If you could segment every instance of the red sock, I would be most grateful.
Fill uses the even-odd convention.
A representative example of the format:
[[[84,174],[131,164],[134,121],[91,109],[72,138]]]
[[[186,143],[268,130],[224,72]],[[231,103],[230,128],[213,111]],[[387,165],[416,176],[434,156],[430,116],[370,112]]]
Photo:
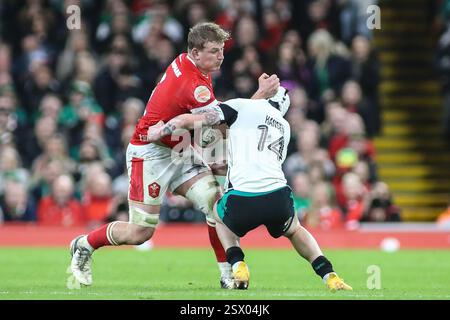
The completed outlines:
[[[211,245],[214,250],[216,257],[216,259],[218,263],[227,262],[226,258],[226,254],[224,249],[218,237],[216,230],[216,228],[209,225],[208,226],[209,239],[211,244]]]
[[[112,224],[110,223],[111,224],[106,224],[97,229],[90,232],[87,236],[87,240],[90,245],[95,249],[97,249],[103,246],[109,246],[113,245],[110,241],[107,234],[109,231],[108,227]]]

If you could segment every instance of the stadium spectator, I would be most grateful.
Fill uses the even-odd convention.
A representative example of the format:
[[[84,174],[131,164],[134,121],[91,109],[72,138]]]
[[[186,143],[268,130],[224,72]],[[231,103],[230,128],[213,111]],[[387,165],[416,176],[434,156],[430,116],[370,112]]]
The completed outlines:
[[[130,126],[134,127],[137,124],[138,120],[142,115],[144,111],[145,106],[143,102],[139,99],[132,97],[127,99],[118,106],[117,113],[111,115],[106,118],[105,125],[105,130],[104,137],[109,149],[116,155],[122,151],[126,147],[123,143],[121,138],[122,134],[122,130]]]
[[[361,182],[367,190],[371,190],[371,185],[376,181],[370,175],[370,170],[368,162],[363,160],[359,160],[354,165],[351,170],[351,172],[355,173],[359,178]]]
[[[135,97],[145,101],[146,95],[141,78],[139,77],[131,64],[125,64],[119,68],[118,72],[116,75],[115,80],[117,85],[117,89],[115,93],[115,109],[117,109],[120,104],[130,97]]]
[[[306,121],[307,121],[306,117],[305,112],[298,104],[291,104],[291,106],[287,114],[286,113],[286,118],[290,125],[291,129],[291,138],[288,145],[287,154],[288,157],[297,151],[298,147],[297,146],[297,137],[298,137],[297,133],[301,131],[304,126]]]
[[[62,102],[61,98],[57,95],[53,94],[47,94],[41,99],[38,110],[36,110],[34,114],[32,123],[36,123],[41,117],[47,117],[51,118],[57,122],[59,121],[60,113],[62,109]]]
[[[132,35],[133,33],[133,39],[138,43],[142,42],[150,32],[154,29],[175,43],[180,44],[184,39],[184,32],[182,24],[177,19],[171,15],[170,4],[164,1],[155,1],[152,6],[142,11],[138,17],[138,21],[133,28]]]
[[[16,60],[13,67],[14,75],[19,89],[24,88],[24,85],[32,74],[33,70],[37,70],[39,66],[51,66],[52,64],[54,52],[48,47],[47,47],[39,37],[34,34],[30,33],[21,38],[21,55]],[[40,69],[47,73],[44,74],[48,78],[39,79],[40,86],[46,83],[40,80],[48,80],[49,71],[44,69]],[[25,92],[22,91],[18,91],[21,95]]]
[[[48,138],[49,139],[44,142],[43,151],[33,162],[32,167],[32,172],[34,177],[39,176],[40,172],[43,172],[48,163],[53,160],[57,160],[61,163],[63,167],[63,171],[67,173],[74,173],[76,166],[76,164],[69,156],[65,139],[63,135],[59,134],[56,134]]]
[[[297,145],[298,151],[289,156],[284,165],[284,171],[288,180],[291,181],[291,178],[295,172],[301,171],[305,172],[309,172],[313,163],[320,164],[322,167],[326,178],[329,179],[334,175],[335,169],[334,165],[325,150],[319,148],[319,129],[318,124],[312,121],[305,122],[304,128],[298,133],[297,140]]]
[[[232,30],[240,16],[241,16],[251,10],[251,5],[249,5],[249,1],[234,0],[230,0],[226,3],[222,3],[215,17],[215,23],[222,26],[226,30]],[[225,49],[227,49],[230,42],[229,41],[227,46],[225,43]]]
[[[116,112],[117,99],[115,94],[118,89],[117,76],[119,74],[119,70],[126,65],[131,63],[134,59],[133,51],[130,43],[128,39],[122,35],[118,35],[113,40],[110,47],[110,50],[106,52],[103,58],[104,62],[102,67],[99,70],[94,81],[94,88],[95,98],[101,106],[103,111],[108,115],[112,113]]]
[[[340,28],[338,18],[338,12],[335,12],[339,9],[336,5],[336,1],[322,0],[312,0],[308,1],[291,1],[292,9],[292,16],[296,18],[290,22],[299,30],[300,34],[303,39],[308,39],[314,31],[322,29],[333,33],[334,36],[338,37],[340,33]]]
[[[28,132],[26,138],[26,143],[22,144],[18,144],[25,166],[29,168],[31,167],[34,160],[43,152],[45,144],[50,138],[56,134],[58,129],[56,120],[49,116],[41,117],[37,120],[32,132]]]
[[[208,2],[200,1],[188,1],[182,4],[183,6],[178,9],[180,14],[180,18],[186,21],[181,21],[184,27],[184,30],[187,31],[192,27],[199,23],[207,22],[210,21],[210,10],[208,6]]]
[[[308,53],[310,58],[308,65],[312,74],[312,83],[307,89],[309,97],[317,101],[326,102],[337,98],[341,90],[343,85],[351,76],[351,65],[348,59],[340,55],[336,54],[336,45],[334,40],[330,33],[325,30],[317,30],[308,38]]]
[[[87,122],[84,127],[82,134],[82,142],[89,141],[96,145],[99,153],[100,158],[106,168],[110,169],[113,165],[111,157],[111,151],[105,140],[104,128],[100,125],[96,123],[92,122]]]
[[[292,181],[293,202],[295,211],[298,218],[302,220],[306,213],[311,207],[311,188],[313,187],[310,182],[310,179],[307,173],[303,172],[298,172],[293,176]]]
[[[61,80],[64,83],[70,83],[73,81],[67,80],[73,77],[75,62],[79,54],[86,52],[91,52],[90,48],[89,37],[85,29],[80,30],[74,30],[69,32],[65,42],[65,46],[63,51],[59,55],[56,67],[56,72],[57,78]]]
[[[141,70],[138,74],[142,80],[145,88],[152,88],[158,83],[168,64],[170,64],[176,56],[176,49],[173,43],[168,39],[152,33],[146,39],[143,44],[142,64],[140,68]],[[147,95],[144,101],[148,100]]]
[[[12,67],[12,62],[13,58],[11,56],[11,47],[7,44],[1,41],[0,42],[0,75],[1,79],[5,79],[6,76],[10,76],[10,74]],[[2,81],[6,80],[2,80],[1,85],[2,85],[6,84]]]
[[[380,132],[381,126],[379,103],[379,91],[378,89],[380,81],[380,66],[376,52],[372,47],[370,41],[365,36],[357,35],[352,41],[351,53],[352,73],[352,78],[360,85],[362,92],[362,99],[367,105],[366,123],[367,133],[370,136],[376,135]]]
[[[330,143],[330,154],[333,158],[336,166],[336,174],[334,175],[332,180],[336,191],[337,200],[341,207],[345,207],[346,202],[342,184],[342,179],[345,173],[349,172],[360,160],[365,161],[369,167],[369,181],[377,181],[377,170],[375,160],[375,149],[373,143],[363,135],[364,129],[361,118],[356,114],[349,114],[347,120],[347,126],[346,133],[343,135],[333,137]]]
[[[90,228],[95,228],[104,223],[112,213],[114,208],[114,199],[112,193],[112,184],[111,177],[105,172],[100,171],[91,167],[87,175],[85,182],[84,194],[82,196],[82,203],[84,212]]]
[[[364,122],[365,133],[366,133],[368,137],[372,137],[375,133],[376,129],[373,123],[374,110],[371,110],[372,106],[367,101],[363,99],[361,88],[357,82],[353,80],[350,80],[345,82],[342,89],[341,97],[341,101],[343,106],[348,112],[355,113],[359,114]]]
[[[130,36],[131,32],[131,28],[129,18],[129,9],[126,5],[124,1],[120,0],[117,1],[113,0],[110,0],[103,2],[104,6],[101,10],[100,21],[96,27],[95,36],[95,45],[102,54],[106,50],[108,45],[113,37],[117,34],[126,34]]]
[[[341,103],[337,101],[331,101],[324,104],[324,111],[325,117],[320,129],[321,133],[321,142],[326,148],[330,150],[330,144],[333,139],[343,139],[346,135],[346,120],[348,112],[344,109]],[[331,152],[329,157],[332,157]]]
[[[402,222],[401,210],[398,206],[394,204],[392,195],[386,183],[380,181],[375,183],[372,189],[369,194],[364,214],[360,220],[360,221],[365,222]]]
[[[0,221],[9,222],[32,222],[36,221],[36,205],[34,199],[28,192],[26,184],[9,179],[5,181],[5,188],[3,196],[0,197]]]
[[[378,2],[378,0],[344,0],[338,2],[341,7],[340,10],[340,17],[341,37],[344,42],[348,45],[350,44],[353,37],[357,35],[361,35],[369,39],[372,37],[372,30],[367,27],[367,8],[372,5],[376,5]]]
[[[78,54],[75,59],[74,64],[74,68],[73,72],[72,77],[67,79],[67,84],[75,81],[82,81],[87,83],[91,86],[93,85],[95,77],[97,73],[97,59],[91,53],[87,51],[83,51]]]
[[[294,43],[287,41],[283,41],[278,48],[276,59],[274,59],[275,66],[273,67],[277,75],[279,75],[281,81],[290,81],[298,86],[303,82],[301,76],[301,61],[298,56],[301,54],[299,49]]]
[[[123,171],[126,166],[126,158],[123,152],[120,151],[125,150],[127,145],[131,138],[134,132],[135,126],[139,117],[138,115],[142,115],[143,111],[139,111],[143,106],[142,102],[136,99],[127,100],[123,110],[123,118],[120,124],[120,137],[113,137],[114,133],[111,132],[107,134],[106,139],[114,138],[112,143],[110,139],[109,149],[112,151],[113,157],[113,161],[112,166],[108,169],[112,177],[115,178],[120,175],[124,174],[127,179],[127,173]]]
[[[262,16],[262,23],[263,35],[259,43],[259,47],[262,52],[267,55],[272,57],[274,56],[281,41],[284,32],[286,27],[286,23],[283,23],[278,14],[273,8],[268,7],[268,8],[263,9]]]
[[[103,141],[98,139],[90,139],[88,138],[83,140],[80,146],[77,156],[78,161],[77,174],[77,178],[83,180],[88,177],[88,172],[91,167],[100,167],[106,170],[111,169],[113,164],[108,152],[107,148]]]
[[[38,109],[39,103],[45,95],[51,93],[55,94],[59,94],[61,90],[61,85],[59,81],[54,77],[52,69],[46,64],[36,63],[35,65],[31,65],[30,73],[30,77],[24,82],[22,96],[22,100],[27,111],[30,116],[34,111]]]
[[[253,47],[257,48],[258,56],[259,54],[258,60],[264,64],[265,60],[260,51],[258,45],[259,39],[258,26],[255,20],[250,15],[244,15],[237,20],[234,27],[233,38],[228,41],[230,47],[227,52],[227,57],[224,61],[220,72],[223,76],[222,81],[218,82],[217,90],[220,95],[224,95],[223,90],[227,90],[229,83],[233,83],[236,91],[236,84],[240,79],[236,79],[232,76],[246,76],[247,83],[247,87],[254,86],[257,79],[252,79],[250,73],[246,70],[242,70],[238,63],[237,70],[235,68],[235,63],[239,60],[243,58],[245,48],[249,47]]]
[[[368,191],[363,184],[358,175],[351,172],[345,173],[342,179],[343,189],[343,193],[345,197],[344,212],[345,220],[345,224],[347,229],[357,229],[359,226],[359,222],[362,218],[364,214],[366,199],[368,196]]]
[[[4,195],[6,181],[11,180],[27,185],[30,174],[28,170],[22,167],[20,155],[14,147],[9,145],[5,145],[0,147],[0,195]]]
[[[0,95],[0,146],[3,145],[16,144],[24,139],[25,139],[25,127],[20,125],[19,119],[14,101],[10,96],[2,94],[4,95]]]
[[[312,189],[312,198],[311,207],[304,216],[303,223],[306,227],[319,228],[324,230],[339,229],[343,227],[343,214],[337,205],[336,205],[333,187],[328,183],[323,181],[314,185]]]
[[[68,133],[69,143],[72,147],[80,144],[82,139],[82,131],[87,122],[94,122],[99,125],[103,126],[104,122],[104,113],[101,107],[96,101],[90,86],[87,82],[80,81],[76,81],[72,84],[69,96],[69,102],[65,105],[60,113],[60,124]]]
[[[294,108],[300,108],[307,118],[319,124],[323,123],[324,117],[324,112],[322,104],[310,99],[305,91],[304,87],[295,86],[290,89],[289,95],[290,95],[292,106]],[[284,84],[286,82],[281,82]]]
[[[40,171],[35,171],[31,178],[30,185],[31,191],[35,199],[39,200],[50,193],[52,182],[59,176],[63,174],[68,174],[64,170],[64,163],[57,159],[52,159],[43,166]]]
[[[74,183],[72,177],[68,175],[61,175],[52,182],[50,194],[42,198],[39,202],[37,213],[37,218],[38,224],[48,226],[62,226],[66,227],[85,226],[87,221],[86,221],[84,209],[78,200],[74,196]]]

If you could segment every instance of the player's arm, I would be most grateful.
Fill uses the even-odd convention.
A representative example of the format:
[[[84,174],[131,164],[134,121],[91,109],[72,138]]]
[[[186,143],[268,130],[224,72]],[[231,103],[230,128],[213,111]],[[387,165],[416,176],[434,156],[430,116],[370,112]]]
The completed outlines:
[[[161,121],[149,128],[147,134],[147,141],[152,142],[157,141],[163,137],[170,135],[178,129],[185,129],[190,130],[197,126],[212,126],[225,123],[229,126],[237,119],[237,111],[228,105],[223,103],[217,106],[205,109],[200,113],[192,114],[181,114],[172,119],[165,124]]]
[[[152,142],[157,141],[166,136],[172,135],[172,133],[178,129],[185,129],[190,130],[194,128],[194,126],[212,126],[220,123],[223,119],[223,115],[220,110],[214,110],[212,109],[200,114],[185,114],[179,115],[169,121],[165,124],[161,121],[154,125],[149,128],[147,134],[147,141]]]

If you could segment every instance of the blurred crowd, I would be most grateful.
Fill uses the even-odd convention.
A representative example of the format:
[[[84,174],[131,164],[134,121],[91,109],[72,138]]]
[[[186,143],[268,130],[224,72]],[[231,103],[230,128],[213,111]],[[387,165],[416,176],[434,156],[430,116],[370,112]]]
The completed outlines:
[[[94,227],[107,221],[128,219],[127,196],[128,181],[125,160],[125,149],[152,91],[165,69],[179,53],[186,51],[186,38],[190,27],[201,21],[214,21],[231,32],[232,38],[225,45],[225,60],[220,71],[212,75],[217,100],[251,96],[257,88],[257,78],[263,72],[277,74],[291,96],[291,107],[287,117],[292,129],[287,158],[283,168],[294,193],[295,210],[304,225],[322,228],[357,228],[360,221],[401,221],[400,209],[394,204],[388,186],[377,178],[376,149],[371,139],[379,133],[381,127],[378,100],[379,64],[372,42],[372,31],[366,27],[366,8],[377,0],[216,0],[212,1],[110,0],[101,1],[75,0],[24,0],[0,2],[0,222],[27,221],[44,225],[83,226]],[[162,221],[203,221],[203,215],[194,209],[188,200],[168,193],[161,214]],[[81,29],[68,30],[66,7],[77,4],[81,9]]]
[[[435,69],[440,81],[443,101],[443,112],[442,123],[444,130],[444,138],[447,143],[448,148],[450,149],[450,0],[439,0],[435,5],[434,19],[432,25],[437,42],[434,60]],[[438,215],[437,221],[438,225],[450,228],[450,197],[449,195],[448,207]]]
[[[444,136],[450,148],[450,0],[439,0],[436,9],[436,13],[433,25],[435,33],[438,35],[436,52],[435,57],[435,67],[441,83],[442,89],[444,109],[443,120]]]

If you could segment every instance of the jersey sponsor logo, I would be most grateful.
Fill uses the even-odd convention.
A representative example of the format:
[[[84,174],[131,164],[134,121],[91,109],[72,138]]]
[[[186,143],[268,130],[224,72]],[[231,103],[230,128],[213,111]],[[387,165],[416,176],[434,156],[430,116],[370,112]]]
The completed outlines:
[[[194,96],[197,101],[201,103],[207,102],[211,97],[211,93],[209,89],[205,86],[198,86],[194,91]]]
[[[149,185],[148,184],[148,189],[149,195],[153,198],[157,198],[159,196],[160,192],[160,185],[158,183],[154,182]]]

